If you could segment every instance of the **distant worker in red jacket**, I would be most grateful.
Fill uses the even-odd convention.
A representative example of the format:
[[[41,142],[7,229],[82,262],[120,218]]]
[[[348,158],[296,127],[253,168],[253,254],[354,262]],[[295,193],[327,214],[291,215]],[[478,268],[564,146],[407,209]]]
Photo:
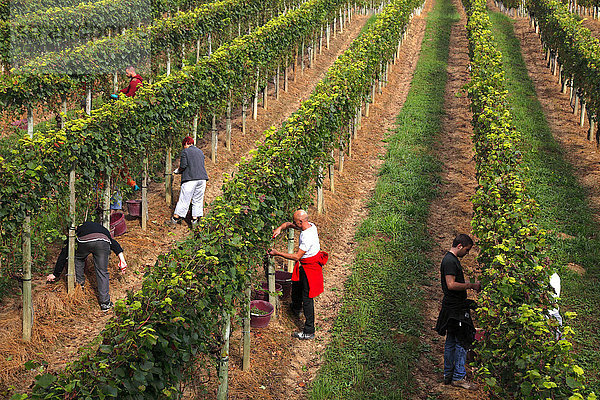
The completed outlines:
[[[328,253],[320,250],[320,244],[316,226],[308,220],[308,213],[303,210],[297,210],[293,215],[293,222],[285,222],[273,231],[273,238],[277,237],[282,231],[291,228],[301,231],[299,241],[299,248],[297,252],[292,254],[284,253],[271,249],[267,253],[272,256],[279,256],[296,262],[294,268],[292,278],[292,300],[291,309],[297,317],[303,310],[305,319],[303,331],[293,333],[293,337],[303,340],[314,339],[315,335],[314,312],[314,299],[324,291],[324,286],[322,268],[328,260]]]
[[[128,66],[126,69],[126,74],[130,79],[129,85],[121,90],[120,92],[124,94],[128,97],[134,97],[137,91],[142,85],[143,78],[138,74],[137,74],[133,66]]]

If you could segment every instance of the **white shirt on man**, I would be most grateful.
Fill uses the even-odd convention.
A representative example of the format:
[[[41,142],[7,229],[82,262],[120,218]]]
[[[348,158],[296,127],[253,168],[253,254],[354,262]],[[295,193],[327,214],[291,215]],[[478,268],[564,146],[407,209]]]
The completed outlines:
[[[317,228],[314,224],[309,222],[310,226],[308,229],[301,231],[299,241],[299,248],[306,252],[301,258],[308,258],[313,256],[317,254],[320,250],[320,244],[318,236]]]

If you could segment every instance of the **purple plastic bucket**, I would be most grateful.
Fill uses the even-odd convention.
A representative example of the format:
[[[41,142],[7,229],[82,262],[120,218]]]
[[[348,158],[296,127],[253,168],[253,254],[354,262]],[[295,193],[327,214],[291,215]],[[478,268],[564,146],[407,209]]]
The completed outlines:
[[[281,270],[275,272],[275,279],[276,283],[282,285],[282,296],[280,296],[281,300],[287,300],[291,297],[292,283],[291,279],[293,273]]]
[[[255,300],[261,300],[268,301],[269,297],[268,282],[262,282],[261,287],[263,288],[261,289],[257,289],[253,291],[253,295],[252,298]],[[282,291],[282,285],[276,282],[275,287],[275,291],[278,292]]]
[[[257,328],[261,328],[266,327],[269,323],[274,310],[274,308],[269,302],[261,300],[251,300],[250,305],[251,314],[250,323],[251,327]],[[258,315],[252,314],[252,309],[254,308],[268,313],[262,315]]]
[[[126,202],[128,210],[129,215],[135,217],[141,217],[141,210],[142,206],[141,204],[141,200],[127,200]]]
[[[119,213],[114,213],[110,215],[110,232],[112,237],[115,237],[124,234],[127,230],[125,219],[123,213],[117,212]]]

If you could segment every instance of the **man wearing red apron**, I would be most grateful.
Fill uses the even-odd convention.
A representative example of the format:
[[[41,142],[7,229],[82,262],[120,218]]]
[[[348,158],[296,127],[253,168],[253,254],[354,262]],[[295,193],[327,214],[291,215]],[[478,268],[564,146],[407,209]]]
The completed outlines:
[[[314,298],[324,291],[322,267],[328,261],[328,254],[320,250],[320,243],[316,226],[308,220],[308,214],[303,210],[297,210],[293,216],[293,222],[285,222],[273,231],[273,238],[277,237],[282,231],[292,228],[300,231],[299,248],[296,253],[289,254],[270,249],[268,253],[272,256],[277,256],[296,261],[292,277],[292,310],[297,316],[302,310],[306,319],[303,331],[293,333],[293,337],[304,340],[314,338],[315,329],[314,322]]]

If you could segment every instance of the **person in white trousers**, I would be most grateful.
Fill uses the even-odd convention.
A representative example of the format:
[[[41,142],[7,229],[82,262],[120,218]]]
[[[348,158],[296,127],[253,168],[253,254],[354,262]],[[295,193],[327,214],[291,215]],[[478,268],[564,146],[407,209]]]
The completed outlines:
[[[183,139],[182,143],[183,149],[180,156],[180,166],[173,172],[181,175],[181,189],[178,201],[172,218],[167,222],[173,226],[185,218],[188,212],[190,204],[192,204],[192,226],[196,225],[200,217],[203,217],[204,201],[204,197],[208,176],[206,171],[204,162],[205,158],[202,150],[194,146],[193,138],[188,136]]]

